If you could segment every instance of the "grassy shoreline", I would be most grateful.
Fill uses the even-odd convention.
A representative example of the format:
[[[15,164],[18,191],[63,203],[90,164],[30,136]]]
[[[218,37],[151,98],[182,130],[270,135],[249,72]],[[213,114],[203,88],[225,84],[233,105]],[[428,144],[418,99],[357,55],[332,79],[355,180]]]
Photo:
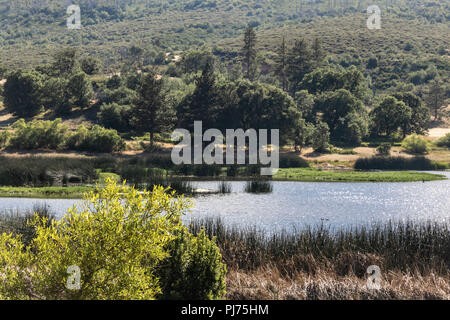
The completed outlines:
[[[55,199],[81,199],[85,192],[94,191],[96,187],[84,186],[78,186],[76,187],[0,187],[0,198],[6,198],[10,197],[19,198],[32,198]]]
[[[273,180],[278,181],[320,182],[413,182],[428,181],[447,180],[444,175],[413,171],[329,171],[307,168],[291,168],[287,169],[279,169]]]
[[[291,168],[289,169],[279,169],[278,173],[273,177],[273,181],[319,182],[345,182],[349,183],[366,182],[419,182],[444,180],[447,178],[443,175],[422,172],[408,171],[376,171],[372,172],[350,171],[324,171],[316,169],[306,168]],[[69,187],[0,187],[0,198],[6,198],[10,197],[25,198],[64,199],[81,199],[85,192],[95,191],[96,187],[92,186],[73,186]],[[230,179],[230,181],[247,181],[252,180],[252,177],[239,177]],[[204,179],[222,181],[228,177],[203,177]],[[187,181],[193,179],[186,177]]]

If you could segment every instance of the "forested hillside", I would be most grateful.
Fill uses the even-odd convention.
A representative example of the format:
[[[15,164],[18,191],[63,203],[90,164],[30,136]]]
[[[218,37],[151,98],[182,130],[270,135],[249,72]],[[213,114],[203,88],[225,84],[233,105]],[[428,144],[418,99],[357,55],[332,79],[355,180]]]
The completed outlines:
[[[76,118],[114,130],[129,138],[137,134],[149,134],[152,145],[156,134],[168,134],[174,126],[190,127],[194,120],[204,120],[205,127],[226,128],[280,128],[282,141],[300,150],[307,145],[321,151],[330,150],[329,143],[359,146],[366,138],[402,139],[411,134],[424,134],[428,128],[431,118],[440,123],[447,118],[446,105],[450,96],[450,0],[442,1],[426,0],[421,1],[283,0],[278,1],[258,0],[247,1],[231,0],[160,0],[74,1],[81,10],[81,29],[71,29],[66,26],[68,1],[0,1],[0,77],[6,79],[2,88],[4,111],[11,119],[43,117],[50,120]],[[90,132],[81,126],[74,137],[68,136],[50,148],[97,149],[83,145],[89,134],[96,135],[112,134],[113,150],[123,149],[124,145],[113,133],[104,132],[97,126]],[[20,142],[20,132],[31,132],[40,126],[52,126],[59,131],[59,122],[45,124],[18,122],[4,131],[19,137],[5,135],[0,143],[5,146],[21,148],[36,148],[34,144]],[[377,4],[381,11],[381,29],[368,28],[368,5]],[[5,121],[3,127],[13,123]]]

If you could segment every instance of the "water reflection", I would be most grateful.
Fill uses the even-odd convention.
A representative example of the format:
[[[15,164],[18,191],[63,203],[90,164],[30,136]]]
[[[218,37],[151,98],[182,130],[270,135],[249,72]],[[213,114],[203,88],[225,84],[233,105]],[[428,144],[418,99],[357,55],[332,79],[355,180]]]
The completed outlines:
[[[441,181],[410,183],[327,183],[293,182],[273,182],[273,192],[268,194],[250,194],[244,192],[245,182],[231,182],[232,193],[198,196],[193,199],[195,207],[192,213],[185,217],[186,221],[193,218],[219,216],[227,223],[242,225],[255,225],[268,231],[273,231],[295,227],[299,228],[304,225],[317,225],[323,223],[333,228],[363,225],[391,220],[450,221],[450,180]],[[0,212],[6,210],[31,209],[35,203],[47,203],[54,212],[62,213],[78,200],[0,198]],[[194,182],[195,187],[205,189],[217,190],[218,182],[203,182]],[[450,178],[450,172],[444,172],[446,176]]]

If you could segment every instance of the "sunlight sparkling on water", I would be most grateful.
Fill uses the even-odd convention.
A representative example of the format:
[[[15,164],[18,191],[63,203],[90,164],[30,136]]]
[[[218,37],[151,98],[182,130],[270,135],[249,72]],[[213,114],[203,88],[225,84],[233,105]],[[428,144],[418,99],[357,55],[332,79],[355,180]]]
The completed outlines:
[[[243,192],[246,182],[231,182],[232,194],[198,196],[193,199],[195,207],[191,213],[185,217],[185,221],[196,218],[220,216],[225,222],[230,224],[255,226],[270,231],[285,229],[300,228],[305,225],[318,225],[323,224],[334,228],[364,225],[391,220],[395,221],[404,220],[450,222],[450,180],[443,181],[408,183],[322,183],[300,182],[273,182],[273,193],[267,194],[248,194]],[[78,200],[0,198],[0,211],[22,209],[31,209],[35,203],[47,203],[53,212],[63,213],[66,209],[74,204]],[[219,182],[195,182],[194,186],[198,188],[216,190]],[[450,178],[450,172],[444,172],[446,176]]]

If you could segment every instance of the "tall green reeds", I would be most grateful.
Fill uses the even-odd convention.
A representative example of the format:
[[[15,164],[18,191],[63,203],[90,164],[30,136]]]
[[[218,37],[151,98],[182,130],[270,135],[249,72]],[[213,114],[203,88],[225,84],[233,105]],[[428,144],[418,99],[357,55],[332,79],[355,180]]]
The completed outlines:
[[[424,274],[434,273],[444,275],[450,274],[450,229],[448,224],[403,222],[380,224],[369,227],[350,228],[339,230],[331,230],[325,226],[309,227],[302,229],[268,234],[254,227],[240,227],[227,225],[219,218],[209,218],[200,220],[193,220],[190,224],[190,230],[194,233],[198,233],[204,227],[209,237],[215,237],[218,244],[222,251],[223,257],[229,268],[237,268],[249,271],[268,266],[276,266],[280,270],[294,273],[298,271],[311,272],[320,268],[329,268],[334,269],[336,273],[344,275],[350,272],[364,274],[368,266],[372,264],[379,265],[382,270],[389,270],[417,272]]]

